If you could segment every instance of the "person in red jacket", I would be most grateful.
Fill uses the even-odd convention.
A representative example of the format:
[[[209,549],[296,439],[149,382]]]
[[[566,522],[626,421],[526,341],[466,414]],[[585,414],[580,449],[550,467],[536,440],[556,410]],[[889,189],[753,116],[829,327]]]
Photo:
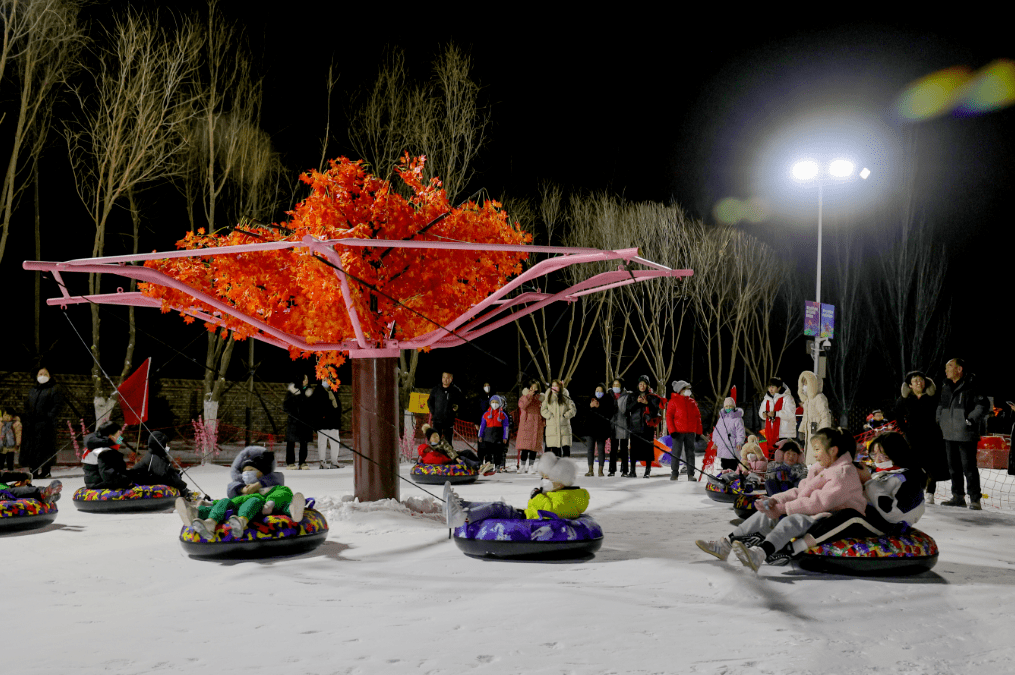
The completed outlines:
[[[673,391],[666,407],[667,429],[673,440],[671,463],[671,480],[677,480],[680,473],[680,458],[683,451],[688,480],[694,481],[695,462],[694,447],[696,436],[703,433],[700,411],[693,397],[690,384],[682,380],[672,382]]]

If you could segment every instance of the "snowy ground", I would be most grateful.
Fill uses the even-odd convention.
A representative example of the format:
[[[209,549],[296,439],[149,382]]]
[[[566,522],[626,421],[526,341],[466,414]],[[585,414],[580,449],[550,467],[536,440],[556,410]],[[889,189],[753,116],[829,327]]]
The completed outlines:
[[[401,508],[342,503],[341,496],[352,491],[352,470],[287,472],[287,484],[322,502],[331,527],[329,539],[318,551],[293,559],[223,564],[190,560],[177,542],[181,524],[175,513],[126,515],[86,514],[75,510],[69,497],[83,482],[79,471],[64,470],[65,495],[57,522],[45,529],[0,537],[7,614],[2,633],[5,661],[16,672],[55,673],[367,673],[718,673],[722,674],[785,673],[1011,673],[1015,668],[1011,623],[1015,608],[1015,515],[932,506],[919,526],[936,538],[943,553],[933,572],[917,577],[874,580],[823,576],[791,568],[763,568],[758,576],[732,558],[724,564],[699,552],[692,541],[730,532],[731,507],[708,500],[700,483],[670,482],[665,474],[649,479],[581,479],[593,495],[590,510],[606,531],[605,545],[592,561],[542,564],[479,561],[462,556],[441,523]],[[521,506],[535,482],[533,476],[502,474],[458,490],[465,499],[506,499]],[[215,495],[223,493],[229,470],[209,465],[190,471],[201,487]],[[402,499],[428,495],[403,482]]]

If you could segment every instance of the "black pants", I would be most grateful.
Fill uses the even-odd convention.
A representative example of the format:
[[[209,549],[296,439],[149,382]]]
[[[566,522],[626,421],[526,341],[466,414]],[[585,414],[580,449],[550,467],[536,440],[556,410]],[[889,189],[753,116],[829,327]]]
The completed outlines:
[[[433,421],[431,427],[439,433],[441,437],[451,443],[453,442],[454,436],[454,421],[446,423],[441,423]]]
[[[629,439],[610,438],[611,449],[609,463],[609,473],[614,474],[616,471],[618,457],[620,460],[620,469],[622,474],[626,474],[628,470]]]
[[[653,446],[654,442],[654,433],[652,428],[647,428],[642,431],[632,431],[630,440],[631,468],[631,473],[635,473],[637,462],[644,461],[646,466],[645,475],[649,475],[651,471],[651,464],[654,458]]]
[[[976,462],[977,441],[952,441],[944,440],[945,448],[952,484],[952,496],[963,496],[968,494],[971,501],[980,501],[981,497],[980,479]]]
[[[570,445],[566,445],[559,448],[552,447],[548,448],[553,454],[559,457],[570,457]]]
[[[12,451],[0,455],[0,470],[5,468],[9,471],[13,471],[15,460],[15,453]],[[6,464],[6,467],[3,465]]]
[[[739,465],[738,461],[734,458],[719,458],[720,462],[720,468],[724,470],[736,470]],[[676,450],[674,447],[674,453]]]
[[[671,434],[673,441],[671,464],[671,473],[678,476],[683,467],[689,476],[693,476],[695,467],[695,461],[694,446],[696,433],[691,432],[687,433],[675,433]],[[683,454],[683,466],[680,460]]]
[[[587,439],[588,467],[593,467],[596,455],[596,451],[598,448],[598,460],[601,468],[606,462],[606,457],[605,450],[606,438],[597,439],[590,436]]]
[[[530,460],[534,462],[537,460],[537,451],[533,450],[524,450],[524,449],[520,451],[520,462],[524,463]]]
[[[296,441],[286,441],[286,464],[290,465],[295,463],[295,447]],[[299,440],[299,464],[304,464],[306,461],[308,453],[308,444],[306,440]]]
[[[479,441],[479,458],[481,463],[488,461],[496,466],[500,467],[505,466],[506,458],[506,446],[502,443],[483,441]]]

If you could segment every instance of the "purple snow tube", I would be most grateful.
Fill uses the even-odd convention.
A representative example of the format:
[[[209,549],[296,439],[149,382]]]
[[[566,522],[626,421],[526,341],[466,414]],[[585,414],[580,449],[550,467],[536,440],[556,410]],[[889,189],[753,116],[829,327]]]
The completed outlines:
[[[471,557],[494,558],[531,558],[546,559],[582,557],[593,553],[601,547],[604,536],[601,527],[591,516],[584,514],[576,519],[565,519],[548,512],[541,511],[542,519],[489,519],[473,523],[468,523],[454,530],[455,542],[464,553]]]

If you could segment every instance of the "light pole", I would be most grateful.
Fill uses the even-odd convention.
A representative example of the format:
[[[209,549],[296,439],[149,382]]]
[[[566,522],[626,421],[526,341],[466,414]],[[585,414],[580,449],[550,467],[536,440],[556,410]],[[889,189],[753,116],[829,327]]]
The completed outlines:
[[[815,300],[819,307],[819,327],[820,321],[821,287],[822,255],[822,237],[823,185],[828,178],[840,180],[847,180],[853,175],[854,165],[851,161],[843,159],[836,159],[830,163],[826,173],[822,173],[817,162],[810,160],[799,161],[792,166],[792,173],[795,179],[802,182],[816,181],[818,189],[818,233],[816,279],[816,293]],[[819,372],[820,340],[816,334],[813,344],[813,371],[817,376]],[[865,181],[871,173],[869,169],[865,168],[858,173]]]

